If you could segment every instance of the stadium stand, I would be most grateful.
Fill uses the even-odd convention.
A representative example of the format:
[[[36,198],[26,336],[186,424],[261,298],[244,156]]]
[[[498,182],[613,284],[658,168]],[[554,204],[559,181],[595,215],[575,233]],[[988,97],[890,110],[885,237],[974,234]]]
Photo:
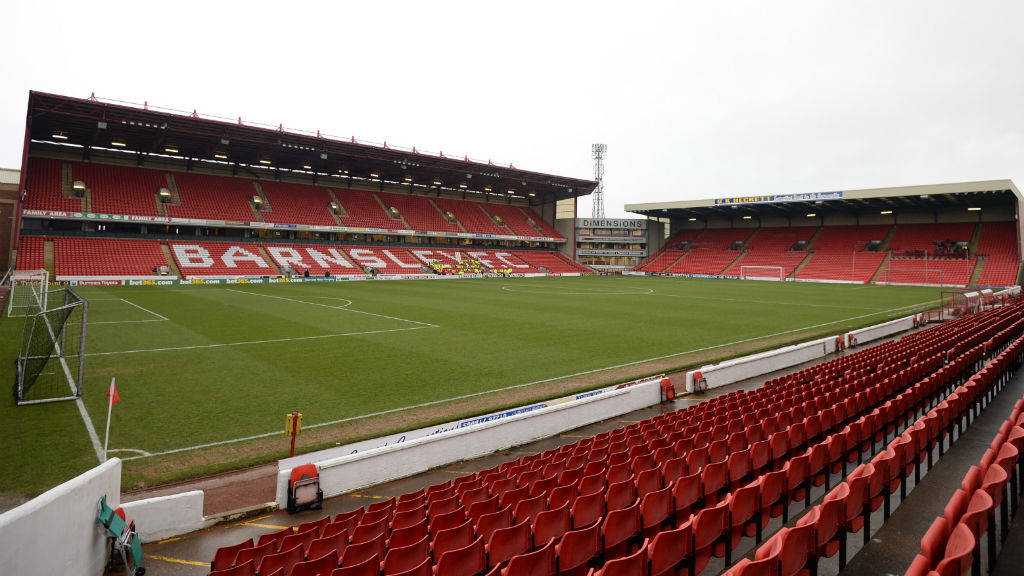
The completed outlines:
[[[105,214],[117,214],[151,216],[158,216],[157,201],[157,192],[168,185],[165,173],[160,171],[103,164],[76,162],[71,164],[72,180],[85,182],[90,191],[93,212]]]
[[[874,276],[886,255],[881,252],[866,252],[862,251],[873,241],[882,242],[892,228],[886,225],[867,225],[865,226],[825,226],[809,249],[814,253],[809,261],[796,273],[795,277],[801,279],[852,281],[866,283]]]
[[[150,278],[154,276],[155,269],[168,265],[157,240],[82,238],[54,238],[55,264],[55,279],[62,280],[77,278],[117,277],[122,278]]]
[[[894,257],[889,262],[888,266],[878,281],[896,284],[929,284],[966,287],[973,273],[976,261],[974,258],[966,259],[929,259]]]
[[[34,270],[40,270],[44,268],[44,250],[45,238],[37,236],[23,236],[20,241],[19,250],[17,255],[16,268],[23,271]]]
[[[512,230],[515,235],[522,237],[542,238],[547,237],[559,239],[564,238],[548,225],[535,213],[530,209],[524,209],[516,206],[499,204],[480,204],[481,208],[493,217],[498,217]]]
[[[807,251],[792,251],[793,246],[798,242],[810,240],[816,231],[817,227],[788,227],[786,228],[761,228],[746,247],[748,251],[741,260],[724,273],[728,275],[740,277],[742,266],[779,266],[783,268],[784,277],[789,277],[793,271],[807,256]]]
[[[443,216],[431,203],[430,199],[423,196],[417,196],[386,193],[379,193],[378,196],[387,207],[395,207],[413,230],[424,231],[465,232],[458,224],[446,220]]]
[[[679,232],[674,236],[657,252],[639,265],[635,270],[653,273],[662,272],[686,253],[681,247],[699,237],[703,230],[691,229],[687,229]]]
[[[338,246],[316,245],[264,244],[262,246],[282,271],[289,267],[301,275],[307,271],[313,276],[324,276],[327,272],[335,276],[349,274],[361,274],[362,270],[349,260],[342,249]]]
[[[25,209],[72,212],[79,212],[83,210],[83,202],[81,198],[64,196],[62,192],[64,163],[58,160],[31,157],[28,162],[27,178],[28,186],[25,202]],[[66,183],[69,188],[73,181],[70,180]]]
[[[202,219],[221,219],[229,221],[248,222],[258,220],[250,204],[252,198],[257,192],[253,180],[191,173],[174,173],[174,179],[180,198],[180,205],[167,205],[168,213],[171,217]]]
[[[260,253],[259,245],[247,245],[243,246],[226,243],[196,241],[198,242],[170,242],[171,252],[180,271],[185,279],[211,277],[251,277],[274,276],[280,275]]]
[[[724,272],[742,253],[738,250],[729,250],[735,245],[746,241],[757,231],[752,229],[708,229],[699,238],[690,244],[691,248],[682,258],[663,272],[670,273],[718,275]]]
[[[330,212],[329,205],[332,199],[326,188],[270,181],[261,181],[260,185],[269,202],[270,209],[261,211],[263,219],[268,222],[328,226],[338,226]]]
[[[579,273],[593,273],[593,271],[586,267],[570,260],[560,253],[549,251],[538,252],[532,251],[515,252],[515,254],[521,260],[536,269],[546,269],[552,273],[558,274]]]
[[[1016,227],[1013,222],[987,222],[983,224],[977,250],[977,257],[985,257],[979,284],[985,286],[1010,286],[1017,283],[1018,271],[1020,264],[1020,257],[1018,249]]]
[[[423,273],[423,265],[404,248],[384,248],[365,246],[344,248],[350,259],[365,270],[375,269],[378,273],[391,274],[418,274]]]
[[[927,255],[932,258],[941,257],[964,257],[965,253],[956,253],[951,249],[953,244],[960,242],[967,244],[971,239],[977,224],[962,223],[902,224],[897,225],[887,248],[895,255],[904,255],[910,257],[923,257]]]
[[[344,226],[389,229],[400,229],[404,227],[400,219],[390,217],[373,192],[345,189],[336,189],[335,194],[347,215],[339,216]]]
[[[872,512],[882,509],[884,520],[897,499],[905,499],[911,474],[918,479],[959,435],[1017,365],[1024,350],[1024,300],[967,316],[776,378],[753,390],[738,390],[693,405],[437,484],[316,523],[323,532],[359,535],[338,541],[336,549],[318,548],[318,554],[335,552],[344,575],[366,558],[373,558],[374,574],[389,555],[408,555],[401,568],[420,562],[424,574],[463,574],[454,568],[466,561],[467,575],[500,570],[507,576],[530,574],[582,573],[589,564],[599,574],[613,574],[635,563],[629,574],[664,574],[679,568],[694,576],[703,572],[713,556],[730,566],[738,544],[751,538],[758,547],[753,561],[744,559],[726,572],[731,575],[815,573],[819,558],[839,555],[840,566],[845,567],[849,533],[862,532],[865,542],[872,536]],[[984,494],[1003,491],[1017,452],[1011,443],[1024,441],[1024,429],[1014,432],[1007,424],[1004,443],[992,447],[982,464],[1003,469],[1002,474],[972,474]],[[219,570],[234,551],[236,564],[249,561],[251,540],[218,549],[210,568]],[[977,544],[956,528],[955,563],[971,555]],[[266,535],[274,552],[285,549],[281,541],[303,531],[305,524]],[[765,535],[770,520],[781,517],[783,522],[809,508],[796,524]],[[569,526],[552,530],[546,520],[569,509]],[[407,543],[418,525],[432,555]],[[358,557],[350,551],[371,541],[372,553]],[[823,503],[811,508],[814,489],[826,494]],[[996,509],[990,498],[987,505],[968,509],[968,514]]]
[[[451,212],[455,217],[469,233],[484,234],[506,236],[512,236],[513,232],[508,228],[498,225],[483,209],[481,203],[445,198],[436,198],[432,200],[442,211]]]

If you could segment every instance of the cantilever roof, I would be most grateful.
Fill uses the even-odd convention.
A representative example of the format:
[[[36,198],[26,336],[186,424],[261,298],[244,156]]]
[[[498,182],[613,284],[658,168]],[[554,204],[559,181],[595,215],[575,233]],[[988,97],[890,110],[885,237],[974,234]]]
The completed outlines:
[[[866,189],[859,190],[748,196],[727,198],[635,204],[626,204],[624,210],[650,217],[676,218],[694,216],[733,216],[739,214],[772,213],[784,215],[792,215],[832,210],[846,212],[867,212],[900,208],[947,209],[1003,205],[1021,200],[1020,192],[1010,179],[972,182]]]
[[[441,188],[465,192],[469,195],[511,196],[537,204],[589,194],[597,187],[596,181],[545,174],[463,157],[454,158],[434,153],[359,142],[352,138],[340,138],[276,127],[204,117],[198,114],[98,100],[94,98],[83,99],[32,91],[29,97],[26,135],[34,141],[80,146],[86,159],[91,149],[100,148],[134,152],[140,165],[151,155],[180,157],[185,163],[203,160],[307,173],[311,179],[341,176],[408,185],[424,191]]]

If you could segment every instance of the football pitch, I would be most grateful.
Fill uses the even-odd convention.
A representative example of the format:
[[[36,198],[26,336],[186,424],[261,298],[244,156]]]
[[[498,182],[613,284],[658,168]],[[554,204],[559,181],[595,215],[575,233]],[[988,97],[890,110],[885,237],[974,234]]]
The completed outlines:
[[[109,454],[126,459],[124,488],[223,470],[287,456],[284,415],[294,409],[304,414],[300,449],[307,450],[347,442],[369,433],[362,423],[387,420],[388,431],[413,428],[501,407],[610,383],[627,372],[634,377],[884,321],[938,305],[938,288],[633,277],[588,277],[141,287],[75,287],[89,303],[83,401],[18,407],[7,401],[0,426],[9,457],[0,475],[4,491],[31,496],[96,465],[106,426],[108,385],[115,376],[121,401],[112,409]],[[0,321],[7,383],[14,385],[13,365],[22,319]]]

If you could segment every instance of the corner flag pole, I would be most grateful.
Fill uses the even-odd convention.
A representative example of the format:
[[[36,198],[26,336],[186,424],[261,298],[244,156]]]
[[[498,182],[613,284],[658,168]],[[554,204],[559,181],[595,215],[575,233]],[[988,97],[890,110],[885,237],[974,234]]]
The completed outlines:
[[[109,432],[112,409],[112,407],[115,402],[115,398],[117,398],[116,386],[115,382],[116,378],[112,377],[111,383],[107,393],[108,399],[108,414],[103,452],[103,461],[107,461],[107,449],[109,438]]]

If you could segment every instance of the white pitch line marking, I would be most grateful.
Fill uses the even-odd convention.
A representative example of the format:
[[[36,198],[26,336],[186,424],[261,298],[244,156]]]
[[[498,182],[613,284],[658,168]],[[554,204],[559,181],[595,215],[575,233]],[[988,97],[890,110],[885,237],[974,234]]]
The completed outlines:
[[[332,338],[407,331],[429,328],[436,328],[440,326],[424,325],[423,326],[345,333],[341,333],[307,336],[236,342],[159,348],[87,353],[85,356],[104,356],[126,354],[175,351],[251,345]]]
[[[892,309],[789,330],[706,347],[699,348],[651,358],[544,379],[531,382],[512,385],[497,389],[478,392],[401,407],[314,424],[305,425],[305,428],[315,428],[373,417],[465,399],[500,392],[616,369],[692,353],[705,351],[788,334],[878,315],[884,312],[893,313],[920,305],[916,304]],[[239,438],[219,441],[193,446],[174,449],[150,454],[150,456],[159,456],[229,444],[280,435],[280,431],[276,431]],[[147,456],[128,456],[122,460],[136,460]]]
[[[373,316],[393,320],[416,324],[427,327],[439,327],[438,325],[397,317],[351,309],[345,306],[334,306],[320,303],[308,302],[302,300],[278,296],[256,293],[229,288],[228,291],[245,294],[253,296],[277,299],[314,306],[322,307]]]
[[[161,315],[153,311],[134,303],[123,298],[120,298],[121,301],[150,314],[155,316],[160,319],[164,321],[170,321],[167,317]]]

